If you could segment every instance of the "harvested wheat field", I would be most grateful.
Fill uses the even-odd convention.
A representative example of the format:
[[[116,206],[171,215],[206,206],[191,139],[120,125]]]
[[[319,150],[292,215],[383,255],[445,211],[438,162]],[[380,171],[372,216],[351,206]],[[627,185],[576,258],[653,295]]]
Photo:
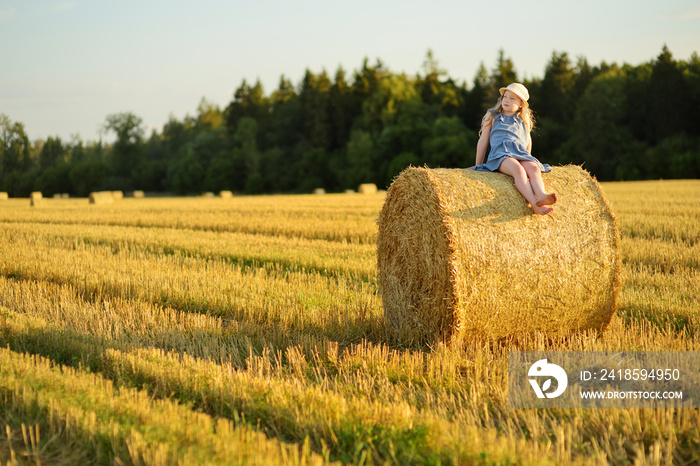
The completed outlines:
[[[385,317],[377,265],[380,215],[386,195],[237,196],[222,202],[221,198],[125,198],[102,209],[89,205],[85,198],[50,199],[50,208],[31,208],[26,198],[0,202],[0,460],[10,464],[400,464],[697,464],[700,460],[700,413],[698,409],[512,409],[508,407],[508,351],[700,351],[700,180],[602,183],[602,191],[617,219],[623,282],[614,314],[578,308],[575,315],[563,314],[565,332],[548,323],[508,321],[526,334],[483,338],[478,324],[468,337],[415,342],[398,337]],[[471,215],[485,227],[508,229],[507,222],[520,223],[548,239],[547,256],[577,253],[576,244],[599,248],[600,254],[615,248],[587,243],[588,237],[551,240],[557,233],[552,229],[613,225],[597,218],[575,218],[575,225],[561,225],[569,207],[562,195],[550,220],[519,214],[495,215],[490,202],[468,192],[445,198],[457,236],[442,245],[460,245],[462,274],[467,268],[469,232],[460,226]],[[526,267],[533,255],[511,244],[511,252],[495,259]],[[605,202],[581,194],[593,211],[605,212]],[[580,273],[588,273],[593,257],[581,249]],[[554,276],[539,286],[554,291],[567,287]],[[578,325],[586,315],[604,317],[588,325]],[[485,274],[474,276],[475,285],[495,278]],[[447,177],[440,182],[452,193],[455,184]],[[440,258],[420,252],[422,259],[432,263]],[[507,269],[508,276],[521,281],[521,273]],[[558,277],[571,277],[561,264]]]
[[[560,199],[553,214],[543,216],[535,215],[515,187],[512,177],[498,173],[453,169],[408,168],[398,176],[388,191],[386,201],[379,216],[378,257],[379,278],[387,325],[402,337],[423,340],[478,337],[501,338],[538,331],[551,335],[590,329],[604,330],[617,308],[617,301],[622,282],[619,230],[616,219],[597,182],[578,166],[558,167],[543,177],[548,189],[557,193]]]

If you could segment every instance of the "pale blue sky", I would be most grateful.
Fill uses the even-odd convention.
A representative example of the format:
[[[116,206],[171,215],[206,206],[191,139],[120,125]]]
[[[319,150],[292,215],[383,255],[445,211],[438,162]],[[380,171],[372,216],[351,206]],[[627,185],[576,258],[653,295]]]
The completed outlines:
[[[688,59],[693,51],[700,51],[700,2],[696,0],[589,0],[575,3],[563,0],[524,1],[410,0],[360,0],[339,2],[331,0],[252,0],[248,1],[184,0],[0,0],[0,112],[23,123],[31,140],[56,135],[67,141],[74,133],[84,140],[97,140],[107,114],[130,110],[142,118],[147,128],[160,130],[171,114],[180,120],[187,114],[194,115],[202,97],[225,108],[243,79],[253,82],[259,77],[268,95],[276,88],[282,74],[298,85],[306,68],[319,73],[324,67],[332,77],[340,64],[350,76],[367,56],[373,64],[379,57],[392,72],[419,73],[428,48],[453,80],[471,82],[481,61],[491,70],[501,47],[514,62],[519,77],[541,77],[553,51],[566,51],[574,62],[582,54],[593,66],[603,61],[636,65],[654,59],[666,43],[676,59]]]

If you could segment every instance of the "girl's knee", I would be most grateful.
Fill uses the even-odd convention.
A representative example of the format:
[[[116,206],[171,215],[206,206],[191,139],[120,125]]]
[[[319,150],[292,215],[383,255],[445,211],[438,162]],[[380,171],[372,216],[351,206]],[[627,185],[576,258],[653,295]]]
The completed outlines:
[[[519,166],[515,167],[512,167],[514,168],[510,171],[509,175],[513,177],[513,178],[527,180],[528,178],[527,173],[523,167]]]
[[[511,176],[516,179],[522,179],[527,180],[528,176],[523,166],[519,162],[515,161],[508,163],[504,162],[501,167],[500,171]]]
[[[516,181],[521,181],[525,183],[527,183],[529,179],[528,175],[525,171],[521,169],[514,174],[513,177]]]
[[[521,165],[527,174],[530,175],[534,174],[539,172],[540,170],[539,166],[536,163],[528,161],[522,161]]]
[[[519,161],[515,160],[514,159],[513,167],[512,171],[518,175],[519,176],[526,177],[527,175],[527,170]]]

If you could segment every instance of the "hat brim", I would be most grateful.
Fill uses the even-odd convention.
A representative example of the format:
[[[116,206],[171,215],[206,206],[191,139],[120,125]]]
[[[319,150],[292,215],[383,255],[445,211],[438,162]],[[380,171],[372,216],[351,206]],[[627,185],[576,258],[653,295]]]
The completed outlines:
[[[505,91],[509,91],[516,95],[520,98],[523,103],[522,107],[529,107],[529,105],[527,99],[519,92],[513,89],[508,89],[507,87],[503,87],[499,89],[500,95],[503,96],[505,92]]]

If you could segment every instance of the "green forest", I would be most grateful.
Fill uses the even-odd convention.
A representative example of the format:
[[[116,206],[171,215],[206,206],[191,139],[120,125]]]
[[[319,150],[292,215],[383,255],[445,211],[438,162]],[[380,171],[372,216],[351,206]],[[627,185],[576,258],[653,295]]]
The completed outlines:
[[[421,72],[414,76],[390,71],[379,59],[373,64],[367,59],[351,74],[339,67],[332,78],[324,69],[316,73],[308,69],[296,85],[283,75],[277,88],[267,95],[259,81],[240,83],[225,109],[202,99],[194,116],[170,119],[161,130],[146,134],[142,119],[131,111],[107,115],[103,128],[114,136],[114,143],[55,137],[31,141],[22,124],[0,113],[0,190],[18,197],[40,190],[46,197],[59,192],[81,197],[98,190],[136,190],[190,194],[228,190],[247,194],[309,192],[318,187],[330,192],[356,188],[360,183],[374,183],[385,188],[405,166],[466,167],[473,165],[480,121],[486,109],[496,102],[499,88],[517,80],[527,86],[537,122],[533,134],[533,155],[549,165],[581,164],[601,181],[685,178],[700,178],[700,58],[695,51],[687,61],[676,59],[665,45],[658,56],[638,66],[603,62],[592,66],[583,56],[574,60],[565,52],[553,52],[542,77],[520,77],[512,60],[501,49],[491,70],[482,63],[471,83],[454,81],[428,50]]]

